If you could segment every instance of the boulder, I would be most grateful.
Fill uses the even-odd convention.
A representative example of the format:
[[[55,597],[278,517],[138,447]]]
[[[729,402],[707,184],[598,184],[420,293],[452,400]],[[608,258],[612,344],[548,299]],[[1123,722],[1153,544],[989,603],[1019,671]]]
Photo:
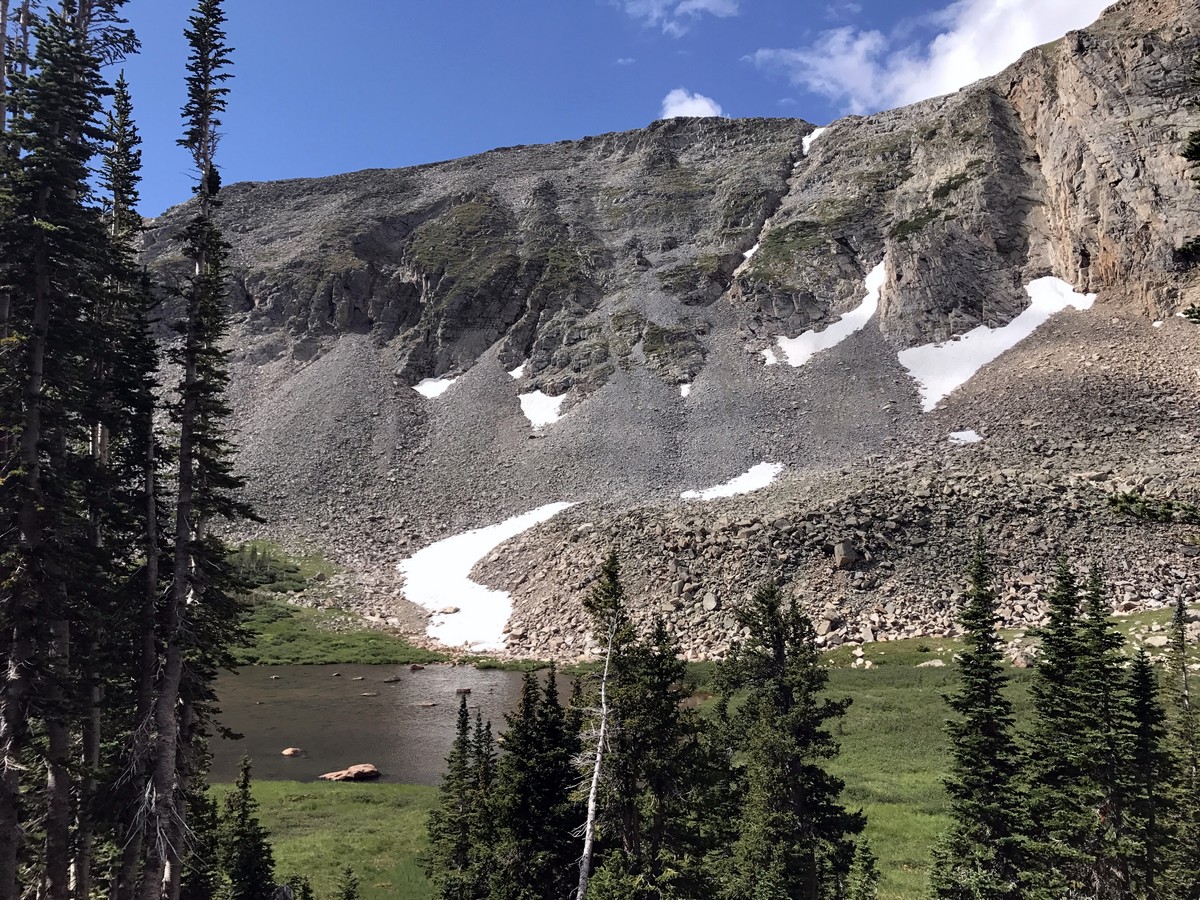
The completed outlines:
[[[381,774],[377,767],[371,764],[354,764],[343,770],[327,773],[319,776],[321,780],[340,782],[373,780],[379,778]]]
[[[298,757],[304,754],[302,748],[292,747],[288,747],[282,751],[281,755],[285,757]]]
[[[840,570],[846,570],[851,569],[860,557],[858,553],[849,541],[840,541],[834,547],[834,551],[833,556],[835,567]]]
[[[940,659],[932,659],[921,663],[916,666],[918,668],[937,668],[944,667],[946,664],[944,660]]]

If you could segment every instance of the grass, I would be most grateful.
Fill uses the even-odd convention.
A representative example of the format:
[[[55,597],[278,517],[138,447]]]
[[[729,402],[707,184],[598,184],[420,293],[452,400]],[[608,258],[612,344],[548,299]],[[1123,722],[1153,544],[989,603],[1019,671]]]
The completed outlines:
[[[426,820],[437,799],[435,788],[406,785],[307,784],[292,782],[258,782],[253,789],[260,806],[260,818],[271,835],[278,877],[282,880],[295,875],[309,875],[318,897],[332,897],[340,871],[349,865],[361,881],[361,897],[365,900],[388,898],[422,900],[431,895],[418,858],[427,845],[425,834]],[[229,786],[214,788],[219,797]]]
[[[949,760],[944,724],[949,712],[942,697],[953,689],[957,676],[950,660],[962,645],[952,640],[927,638],[865,645],[865,659],[872,661],[872,669],[853,668],[849,649],[829,654],[829,696],[853,699],[846,716],[833,727],[842,751],[827,767],[847,784],[842,799],[850,809],[863,809],[868,819],[865,834],[879,860],[881,900],[916,900],[925,894],[930,851],[939,833],[949,824],[943,783]],[[437,794],[433,788],[389,784],[351,785],[274,782],[255,785],[263,822],[271,833],[280,875],[309,872],[320,896],[330,890],[340,869],[348,864],[362,877],[364,900],[387,897],[402,900],[427,900],[431,894],[417,862],[425,846],[425,822]],[[1012,669],[1010,691],[1019,728],[1032,720],[1027,687],[1033,670]],[[1117,619],[1124,633],[1164,623],[1171,617],[1168,609]],[[686,680],[690,688],[702,694],[712,689],[713,663],[689,664]],[[945,668],[916,668],[919,662],[944,659]],[[591,666],[571,666],[565,674],[584,674]]]
[[[448,656],[411,645],[402,638],[379,630],[367,628],[356,615],[336,610],[319,610],[291,606],[277,600],[255,600],[250,603],[244,623],[251,637],[251,645],[235,649],[235,660],[240,665],[351,664],[406,664],[445,661]]]

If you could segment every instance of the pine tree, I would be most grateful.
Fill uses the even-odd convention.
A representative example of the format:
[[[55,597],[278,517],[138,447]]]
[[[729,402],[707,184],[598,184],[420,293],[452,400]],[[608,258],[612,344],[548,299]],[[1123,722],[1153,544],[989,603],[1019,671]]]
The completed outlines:
[[[749,636],[735,646],[721,670],[726,696],[742,690],[747,695],[734,716],[736,730],[742,734],[746,790],[737,827],[737,837],[724,864],[723,897],[733,900],[829,900],[840,896],[852,862],[854,847],[851,838],[865,826],[862,813],[849,813],[838,801],[844,783],[824,770],[822,762],[836,756],[839,747],[827,729],[829,723],[843,716],[851,701],[826,699],[822,695],[829,676],[820,661],[812,625],[793,600],[783,602],[778,584],[769,583],[760,588],[747,606],[737,611],[738,625],[749,629]]]
[[[346,866],[341,873],[335,897],[335,900],[358,900],[360,883],[352,868]]]
[[[1078,775],[1082,793],[1093,816],[1088,843],[1081,848],[1085,856],[1084,889],[1088,896],[1100,899],[1128,897],[1132,860],[1140,854],[1128,818],[1134,787],[1130,760],[1133,755],[1136,728],[1123,651],[1125,639],[1112,622],[1107,588],[1098,567],[1089,574],[1084,599],[1086,614],[1080,627],[1085,651],[1079,662],[1079,684],[1082,692],[1080,745],[1081,769]]]
[[[1158,679],[1148,655],[1140,650],[1134,659],[1129,679],[1133,729],[1130,771],[1130,793],[1128,815],[1129,828],[1136,848],[1130,862],[1130,886],[1132,895],[1141,898],[1155,898],[1162,869],[1162,848],[1166,841],[1164,800],[1171,773],[1170,761],[1165,748],[1165,712],[1159,700]]]
[[[0,425],[6,468],[0,475],[0,525],[11,538],[0,553],[0,652],[7,663],[0,711],[0,899],[16,896],[21,847],[21,771],[35,730],[45,737],[37,754],[45,782],[39,849],[30,848],[48,900],[65,900],[71,892],[74,698],[70,695],[73,629],[91,614],[77,599],[92,567],[81,495],[81,414],[86,398],[85,320],[88,298],[96,296],[109,253],[97,211],[89,205],[88,165],[101,137],[97,122],[103,88],[97,59],[76,32],[74,0],[64,0],[59,10],[32,24],[33,48],[20,47],[21,71],[14,75],[0,201],[0,294],[4,299],[0,364],[0,393],[5,399]]]
[[[460,700],[455,738],[446,761],[446,772],[439,790],[438,806],[431,815],[428,824],[429,850],[424,862],[425,872],[431,883],[435,896],[444,900],[466,900],[478,896],[473,869],[473,825],[477,823],[476,812],[477,793],[472,764],[473,749],[467,700],[464,694]]]
[[[249,758],[243,758],[235,788],[226,795],[217,832],[217,849],[221,867],[228,883],[227,900],[261,900],[270,896],[275,887],[273,851],[266,831],[256,815],[258,807],[251,790],[251,763]]]
[[[214,668],[229,660],[223,652],[238,621],[226,549],[208,528],[214,517],[238,518],[250,515],[248,509],[234,498],[241,482],[231,473],[231,450],[223,427],[229,413],[224,398],[228,377],[220,342],[226,330],[225,285],[225,244],[212,218],[221,182],[215,162],[221,116],[227,103],[230,53],[223,28],[225,21],[222,0],[199,0],[185,32],[190,46],[184,137],[178,142],[192,155],[197,178],[195,212],[182,237],[183,251],[194,269],[179,291],[185,309],[179,326],[180,340],[171,357],[182,373],[171,415],[178,429],[173,562],[169,598],[163,605],[158,629],[166,645],[156,690],[151,804],[146,813],[149,833],[157,837],[149,846],[141,900],[176,900],[179,854],[187,824],[178,797],[196,774],[196,750],[185,743],[185,738],[202,739]]]
[[[1168,664],[1170,711],[1168,746],[1172,768],[1171,778],[1167,787],[1169,840],[1163,845],[1164,869],[1159,883],[1161,896],[1170,900],[1189,900],[1200,895],[1200,721],[1188,658],[1187,613],[1184,601],[1181,596],[1176,602],[1169,631]]]
[[[471,838],[469,857],[472,880],[471,897],[484,897],[488,895],[494,863],[497,829],[493,809],[493,791],[495,787],[497,761],[495,744],[490,721],[485,722],[477,711],[470,749],[472,800],[469,827]],[[577,733],[578,728],[572,728],[573,733]]]
[[[495,900],[556,900],[567,895],[573,886],[577,849],[571,833],[583,819],[570,795],[576,779],[573,760],[579,749],[578,735],[571,731],[571,718],[565,714],[558,699],[553,674],[544,689],[539,690],[536,677],[529,673],[524,679],[520,704],[515,712],[506,716],[507,727],[503,742],[505,752],[498,762],[493,807],[497,827],[495,861],[489,896]]]
[[[1005,691],[1008,679],[1004,672],[1000,638],[996,632],[996,599],[992,566],[980,534],[968,570],[969,585],[960,616],[966,646],[958,656],[960,680],[957,690],[945,699],[957,717],[946,724],[951,743],[951,773],[945,784],[950,798],[951,828],[939,839],[931,875],[931,896],[948,900],[1017,900],[1024,897],[1024,877],[1028,866],[1019,752],[1015,742],[1013,710]]]
[[[846,893],[846,900],[877,900],[880,875],[877,866],[877,860],[867,841],[863,840],[856,845],[853,863],[849,874]]]
[[[1042,644],[1031,692],[1036,718],[1026,754],[1030,799],[1029,817],[1034,826],[1033,869],[1039,890],[1047,897],[1070,898],[1086,896],[1089,861],[1086,848],[1090,846],[1096,820],[1096,810],[1090,806],[1094,796],[1079,774],[1085,769],[1085,695],[1081,685],[1081,664],[1087,650],[1079,613],[1080,599],[1078,582],[1067,561],[1060,558],[1049,597],[1049,620],[1041,632]]]

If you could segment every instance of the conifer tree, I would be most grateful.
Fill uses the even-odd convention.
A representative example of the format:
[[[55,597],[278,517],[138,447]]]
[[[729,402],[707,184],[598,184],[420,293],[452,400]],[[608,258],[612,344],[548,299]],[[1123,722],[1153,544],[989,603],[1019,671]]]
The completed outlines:
[[[1170,760],[1165,747],[1165,712],[1160,702],[1157,675],[1147,654],[1141,649],[1134,659],[1129,678],[1129,688],[1133,729],[1130,768],[1129,827],[1134,843],[1134,852],[1130,862],[1130,887],[1133,897],[1158,897],[1157,889],[1163,863],[1163,846],[1166,842],[1164,803],[1171,774]]]
[[[863,839],[856,844],[853,862],[848,879],[846,894],[846,900],[877,900],[880,875],[877,865],[877,860],[868,842]]]
[[[785,603],[775,582],[762,585],[748,605],[736,612],[739,625],[749,629],[749,636],[734,647],[721,675],[727,696],[741,690],[747,695],[733,717],[738,731],[745,736],[741,749],[745,759],[746,789],[734,843],[724,865],[722,896],[731,900],[826,900],[841,897],[854,852],[852,837],[865,826],[862,813],[849,813],[838,801],[844,784],[821,766],[839,752],[827,725],[846,713],[850,700],[832,700],[821,696],[829,678],[819,659],[813,626],[792,600]]]
[[[149,807],[146,812],[150,841],[141,900],[177,900],[179,857],[187,827],[181,798],[194,774],[195,753],[184,741],[204,734],[205,706],[214,669],[228,659],[222,652],[236,623],[236,608],[230,597],[231,580],[224,546],[208,529],[214,517],[239,518],[250,513],[234,496],[241,484],[231,471],[231,453],[224,424],[229,412],[224,399],[228,378],[221,341],[226,329],[225,244],[212,218],[221,182],[215,162],[221,115],[226,108],[231,50],[225,41],[223,0],[199,0],[185,32],[190,46],[184,136],[179,142],[192,156],[196,173],[195,212],[182,237],[183,252],[193,265],[191,275],[178,287],[184,310],[178,329],[181,338],[171,357],[182,374],[171,413],[178,430],[173,560],[169,598],[162,606],[159,630],[165,645],[153,714],[155,735]]]
[[[334,900],[358,900],[360,883],[352,868],[346,866],[341,873]]]
[[[471,741],[471,775],[472,799],[469,827],[471,842],[469,856],[472,879],[471,896],[487,897],[494,863],[497,828],[494,820],[493,801],[497,761],[495,744],[490,721],[485,722],[477,711]],[[572,733],[577,733],[578,727],[568,726]]]
[[[1084,892],[1094,898],[1118,898],[1128,896],[1132,859],[1140,854],[1129,821],[1129,808],[1134,788],[1130,761],[1133,755],[1136,728],[1123,651],[1125,640],[1111,619],[1107,588],[1099,568],[1091,570],[1084,594],[1085,616],[1081,625],[1083,655],[1079,662],[1079,683],[1082,696],[1079,733],[1081,768],[1078,777],[1081,793],[1091,813],[1091,828],[1088,841],[1082,848],[1086,867],[1083,873]]]
[[[1036,719],[1026,752],[1030,799],[1029,817],[1034,826],[1034,862],[1032,868],[1037,874],[1038,888],[1046,897],[1084,897],[1089,863],[1086,848],[1090,847],[1097,813],[1089,805],[1094,796],[1080,776],[1088,760],[1084,759],[1085,723],[1085,695],[1081,685],[1081,664],[1087,650],[1080,618],[1080,599],[1078,582],[1065,558],[1058,561],[1049,598],[1049,620],[1041,632],[1042,644],[1031,692]]]
[[[14,76],[7,140],[17,151],[6,156],[0,200],[0,294],[5,298],[3,347],[0,353],[0,393],[6,398],[0,430],[7,452],[0,480],[0,525],[11,538],[0,552],[0,653],[7,662],[0,711],[0,899],[16,896],[22,837],[21,774],[35,723],[44,740],[36,770],[44,779],[39,848],[29,847],[46,898],[64,900],[70,895],[72,836],[72,728],[76,720],[70,694],[72,631],[90,612],[78,599],[90,568],[86,521],[79,503],[81,456],[80,412],[86,399],[85,322],[87,298],[94,297],[107,261],[107,245],[97,212],[89,203],[88,165],[101,134],[96,122],[103,90],[98,61],[75,31],[75,3],[65,0],[58,9],[31,25],[35,38],[31,52],[21,47],[23,73]]]
[[[258,805],[251,792],[251,761],[243,757],[235,787],[226,795],[217,832],[217,847],[219,860],[228,885],[227,892],[228,900],[260,900],[271,895],[275,887],[273,851],[266,830],[257,817]]]
[[[1170,715],[1168,746],[1173,771],[1167,788],[1169,840],[1163,845],[1164,869],[1159,883],[1161,895],[1169,900],[1183,900],[1200,896],[1200,715],[1197,711],[1196,694],[1188,661],[1187,610],[1181,596],[1176,602],[1169,631],[1168,660]]]
[[[583,818],[570,795],[576,779],[573,760],[579,749],[578,735],[571,730],[571,720],[562,710],[553,676],[541,691],[533,674],[526,674],[517,711],[506,716],[507,727],[503,742],[505,751],[497,766],[493,810],[497,828],[495,859],[490,895],[495,900],[556,900],[567,895],[573,887],[577,849],[571,834]]]
[[[1024,883],[1028,862],[1019,752],[1015,742],[1012,705],[1004,691],[1009,680],[1004,672],[1000,638],[996,632],[996,602],[994,577],[983,539],[979,534],[968,570],[969,585],[960,616],[966,646],[958,656],[960,680],[956,691],[945,699],[957,717],[946,725],[951,744],[951,772],[946,782],[952,827],[939,839],[931,875],[932,896],[949,900],[1019,900],[1024,897]]]
[[[431,815],[428,826],[429,850],[424,862],[425,872],[433,887],[435,896],[444,900],[469,900],[478,896],[472,849],[474,842],[473,826],[478,824],[476,805],[478,795],[473,768],[473,746],[467,700],[464,694],[460,699],[455,738],[446,761],[446,772],[439,790],[438,806]]]

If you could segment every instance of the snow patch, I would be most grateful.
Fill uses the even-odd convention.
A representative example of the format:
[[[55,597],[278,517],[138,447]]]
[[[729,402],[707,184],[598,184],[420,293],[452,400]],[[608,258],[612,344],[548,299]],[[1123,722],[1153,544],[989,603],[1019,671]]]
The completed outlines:
[[[529,363],[526,361],[521,363],[518,367],[508,372],[509,376],[515,380],[519,379],[525,376]]]
[[[749,471],[722,484],[700,491],[686,491],[680,495],[682,500],[697,500],[704,501],[750,493],[766,487],[772,483],[784,469],[783,464],[763,462],[753,467]]]
[[[1157,320],[1152,323],[1152,327],[1157,328],[1161,328],[1164,326],[1164,322],[1161,320]]]
[[[1045,277],[1032,282],[1025,288],[1031,299],[1031,305],[1008,324],[994,329],[980,325],[953,341],[915,347],[897,354],[899,361],[918,384],[923,411],[928,412],[953,391],[965,383],[985,365],[999,357],[1031,334],[1054,315],[1069,306],[1079,310],[1089,310],[1097,299],[1095,294],[1082,295],[1075,292],[1071,284],[1054,277]]]
[[[963,445],[977,443],[983,440],[982,436],[973,430],[966,430],[951,433],[947,439],[953,444]]]
[[[680,391],[681,397],[686,398],[691,394],[692,384],[680,384]]]
[[[867,293],[858,307],[841,317],[839,321],[818,332],[805,332],[793,339],[779,337],[778,343],[789,364],[794,367],[802,366],[820,351],[833,348],[864,327],[877,310],[882,287],[886,277],[885,263],[881,263],[867,275],[865,282]]]
[[[504,630],[512,611],[511,595],[507,591],[492,590],[470,580],[470,573],[477,563],[502,543],[553,517],[574,504],[570,503],[553,503],[494,525],[473,530],[442,540],[418,552],[396,567],[405,579],[403,591],[408,599],[431,611],[457,606],[458,613],[433,616],[427,630],[429,636],[447,646],[463,646],[474,651],[503,649]]]
[[[804,156],[808,156],[810,152],[812,144],[827,130],[828,126],[816,128],[807,136],[802,139],[802,148]]]
[[[554,397],[549,396],[539,390],[519,395],[522,411],[534,428],[541,428],[559,421],[562,417],[560,410],[562,405],[566,398],[565,394]]]
[[[442,377],[444,378],[426,378],[414,386],[414,389],[423,396],[430,399],[438,397],[445,393],[458,379],[456,378]]]
[[[761,246],[761,243],[757,243],[744,253],[743,256],[744,260],[749,260],[757,253]]]
[[[779,361],[775,353],[772,349],[768,348],[760,351],[760,352],[764,358],[766,366],[772,366],[777,365]]]

